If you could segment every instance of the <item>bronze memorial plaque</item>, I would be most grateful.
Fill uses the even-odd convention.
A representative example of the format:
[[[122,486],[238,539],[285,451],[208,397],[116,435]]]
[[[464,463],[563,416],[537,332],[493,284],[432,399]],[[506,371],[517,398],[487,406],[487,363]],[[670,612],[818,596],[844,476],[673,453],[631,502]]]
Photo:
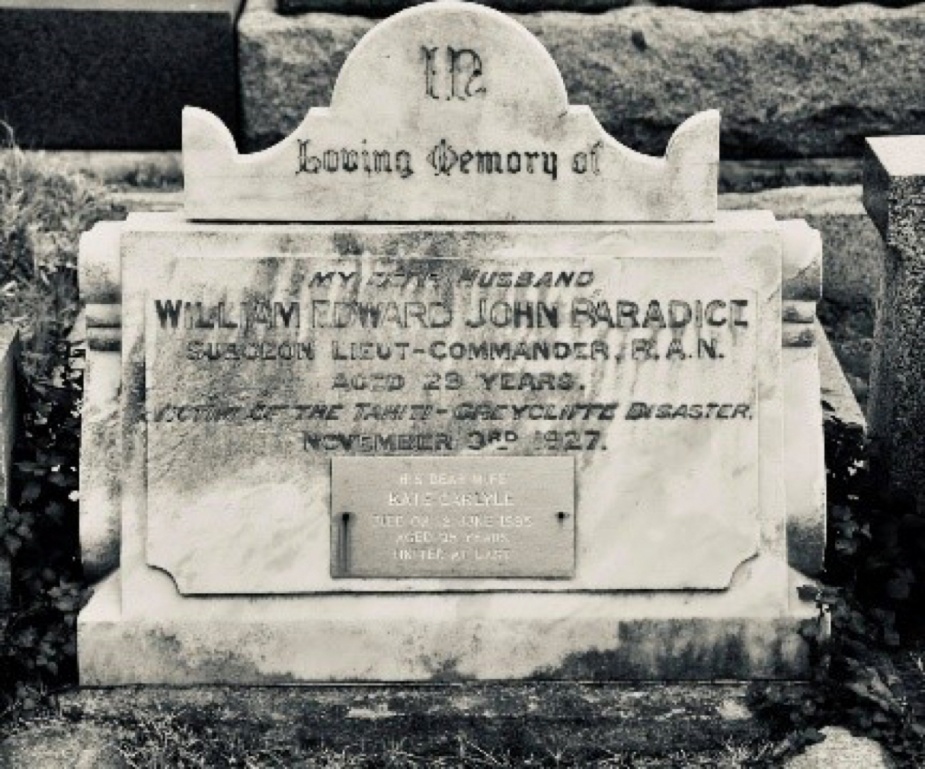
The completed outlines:
[[[434,578],[509,577],[568,578],[575,574],[575,513],[574,458],[568,457],[333,457],[332,463],[332,577]]]

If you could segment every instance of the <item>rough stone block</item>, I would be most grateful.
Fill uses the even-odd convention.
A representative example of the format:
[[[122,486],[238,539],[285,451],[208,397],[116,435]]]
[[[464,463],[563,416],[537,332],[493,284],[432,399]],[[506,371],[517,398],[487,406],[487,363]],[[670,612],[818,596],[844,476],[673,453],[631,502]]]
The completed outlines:
[[[832,9],[805,7],[708,14],[674,8],[633,7],[596,15],[554,12],[517,17],[544,43],[559,66],[572,104],[588,104],[609,133],[637,150],[661,155],[673,130],[688,116],[705,108],[718,107],[723,114],[722,157],[860,156],[865,135],[913,130],[925,119],[925,83],[918,68],[925,55],[925,5],[891,10],[867,4]],[[239,22],[242,140],[248,149],[268,147],[290,133],[301,121],[307,105],[327,106],[336,76],[348,52],[374,22],[361,17],[319,13],[287,17],[276,13],[273,0],[250,0]]]
[[[874,306],[881,273],[881,256],[882,244],[876,228],[864,210],[861,200],[861,185],[832,187],[820,186],[786,187],[754,193],[730,193],[719,196],[719,208],[735,210],[760,208],[771,210],[779,219],[801,217],[822,234],[823,256],[823,298],[849,307]]]
[[[868,409],[870,432],[880,467],[891,487],[925,495],[925,435],[922,430],[925,419],[925,357],[922,353],[922,309],[925,305],[925,149],[925,136],[902,136],[869,139],[865,163],[864,204],[886,243],[878,252],[883,260],[882,290],[879,297]]]
[[[810,746],[802,753],[788,760],[784,765],[785,769],[824,769],[828,767],[838,767],[838,769],[893,769],[896,765],[886,750],[873,739],[854,736],[844,727],[827,727],[821,730],[825,740]]]
[[[386,16],[425,1],[421,0],[277,0],[277,8],[282,13],[325,12],[379,17]],[[551,11],[567,11],[597,13],[634,4],[632,0],[478,0],[481,4],[507,12],[524,13]],[[786,0],[777,4],[766,0],[655,0],[651,5],[668,5],[705,11],[734,11],[771,5],[797,5],[799,0]],[[886,6],[903,6],[911,4],[908,0],[885,0],[879,4]],[[835,6],[848,4],[849,0],[822,0],[818,5]]]
[[[29,148],[164,149],[180,146],[180,115],[184,105],[196,105],[218,113],[232,127],[236,125],[236,72],[234,23],[241,0],[163,0],[141,3],[129,0],[0,0],[0,27],[3,31],[3,44],[0,48],[0,118],[13,128],[18,144]]]

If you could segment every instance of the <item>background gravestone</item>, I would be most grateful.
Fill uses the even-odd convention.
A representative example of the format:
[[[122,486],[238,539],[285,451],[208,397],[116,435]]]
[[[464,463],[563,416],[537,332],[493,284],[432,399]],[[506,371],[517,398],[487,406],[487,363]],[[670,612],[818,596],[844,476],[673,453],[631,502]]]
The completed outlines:
[[[0,119],[12,127],[16,141],[24,148],[57,149],[171,149],[180,146],[180,110],[188,103],[211,110],[235,127],[237,118],[235,21],[242,0],[0,0],[0,27],[4,44],[0,48]]]
[[[329,108],[313,108],[290,136],[263,154],[241,157],[221,120],[192,107],[184,113],[185,210],[98,226],[81,241],[81,288],[87,305],[88,371],[82,464],[99,483],[101,507],[121,514],[119,571],[104,579],[78,621],[81,676],[84,684],[527,678],[774,678],[806,675],[807,646],[797,629],[817,614],[795,590],[818,563],[825,512],[815,321],[821,251],[818,235],[802,222],[778,223],[769,212],[716,212],[719,115],[708,110],[678,127],[663,158],[641,156],[608,137],[587,107],[570,106],[556,65],[532,34],[500,13],[469,4],[437,3],[401,13],[370,32],[344,65]],[[110,461],[112,444],[122,454],[116,486],[94,470]]]
[[[925,136],[899,136],[869,139],[865,167],[864,204],[883,238],[883,275],[879,297],[868,416],[870,431],[882,470],[891,488],[915,493],[921,499],[925,489],[925,440],[922,429],[925,418],[925,357],[921,352],[920,333],[925,305],[925,281],[922,276],[925,263]]]

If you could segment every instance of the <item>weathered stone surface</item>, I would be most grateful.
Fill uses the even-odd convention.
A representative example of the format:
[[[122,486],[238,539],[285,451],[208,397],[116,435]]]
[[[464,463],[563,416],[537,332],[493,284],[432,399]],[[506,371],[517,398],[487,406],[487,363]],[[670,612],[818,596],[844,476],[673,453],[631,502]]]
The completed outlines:
[[[804,218],[809,225],[820,232],[823,246],[823,298],[851,307],[873,306],[879,281],[881,261],[878,254],[882,246],[879,234],[863,207],[861,200],[861,185],[851,186],[784,187],[757,192],[719,194],[718,207],[723,210],[770,210],[779,219]],[[182,195],[174,192],[120,192],[117,199],[130,211],[174,211],[183,207]]]
[[[121,442],[119,412],[119,393],[121,385],[120,323],[121,302],[119,253],[121,228],[119,223],[107,221],[81,236],[79,266],[79,284],[85,310],[86,346],[85,379],[81,427],[81,454],[79,467],[80,497],[80,540],[84,572],[90,580],[99,579],[117,567],[119,562],[121,496],[120,492]]]
[[[124,389],[123,414],[149,412],[143,473],[147,562],[170,572],[184,593],[272,593],[388,590],[722,588],[739,564],[758,551],[786,557],[780,529],[785,505],[778,492],[782,398],[779,381],[780,251],[778,226],[768,214],[726,213],[713,225],[612,225],[593,228],[489,225],[467,229],[213,225],[205,231],[167,215],[130,218],[123,240],[122,332],[123,382],[134,381],[143,369],[147,393]],[[559,408],[576,401],[614,405],[609,416],[592,415],[592,433],[571,449],[581,460],[578,467],[578,563],[574,579],[562,584],[515,579],[414,582],[331,580],[327,536],[331,451],[369,452],[369,438],[386,433],[396,451],[395,435],[422,432],[421,453],[486,453],[503,462],[505,443],[477,446],[471,434],[490,428],[515,435],[518,456],[571,451],[565,444],[549,448],[543,435],[563,425],[514,417],[514,404]],[[479,373],[508,371],[510,360],[469,358],[466,344],[520,339],[511,321],[475,330],[485,306],[504,296],[543,303],[561,313],[555,339],[608,345],[595,358],[517,359],[518,369],[531,376],[566,377],[557,393],[484,386]],[[440,323],[429,327],[387,325],[389,343],[409,345],[410,363],[380,361],[377,368],[350,352],[371,333],[355,318],[336,324],[330,302],[396,301],[396,293],[373,284],[372,275],[387,273],[384,257],[401,252],[405,269],[433,271],[438,289],[420,288],[409,296],[419,301],[439,300]],[[631,297],[643,308],[655,295],[741,306],[712,334],[722,359],[699,351],[695,327],[607,333],[583,315],[595,290],[603,297]],[[270,359],[209,361],[204,343],[251,344],[243,332],[249,322],[239,313],[253,292],[302,307],[298,337],[282,326],[262,339],[275,350],[313,343],[311,363]],[[372,394],[330,387],[338,375],[367,377],[385,366],[404,377],[400,388],[375,392],[375,402],[400,407],[420,397],[446,411],[432,413],[418,429],[407,412],[394,422],[359,415]],[[583,288],[485,289],[462,283],[462,268],[501,272],[513,262],[536,275],[553,267],[589,271],[593,284]],[[178,305],[189,297],[224,298],[222,335],[188,329],[191,309]],[[654,404],[709,404],[732,404],[714,419],[651,420],[642,416]],[[431,373],[455,372],[466,383],[458,395],[427,391]],[[314,275],[339,272],[355,276],[348,287],[309,288]],[[626,334],[651,338],[661,359],[643,363]],[[286,404],[339,403],[335,415],[304,417]],[[657,467],[674,469],[672,484],[639,483]],[[241,416],[218,421],[202,407],[239,409]],[[272,418],[249,417],[258,402],[275,405]],[[473,402],[505,405],[495,416],[465,405]],[[340,434],[367,436],[350,449],[341,444]],[[187,407],[200,403],[201,418]]]
[[[820,400],[820,367],[816,344],[819,337],[825,334],[814,324],[798,324],[804,328],[813,329],[814,335],[812,343],[805,346],[786,347],[783,352],[782,371],[786,389],[785,456],[784,465],[785,469],[787,502],[787,537],[788,561],[795,568],[808,575],[818,575],[823,571],[824,563],[826,524],[826,494],[823,437],[821,430],[806,427],[822,424],[822,412]]]
[[[925,357],[921,354],[922,308],[925,304],[925,135],[870,139],[865,169],[864,204],[881,233],[886,245],[877,252],[883,261],[883,288],[879,297],[867,414],[880,468],[892,488],[925,494],[925,435],[922,430],[925,418]]]
[[[282,599],[181,597],[169,575],[146,567],[145,502],[151,459],[170,474],[187,468],[191,461],[175,452],[185,441],[164,441],[163,463],[139,443],[141,422],[130,423],[125,434],[131,470],[123,474],[122,570],[104,583],[79,619],[80,672],[84,683],[115,684],[134,682],[259,682],[523,677],[586,678],[798,677],[806,673],[806,649],[794,626],[815,616],[812,606],[797,603],[794,589],[805,578],[785,571],[781,518],[762,512],[762,555],[738,568],[730,590],[692,593],[556,593],[548,582],[521,593],[383,595],[400,587],[369,580],[351,582],[351,589],[368,595],[288,596]],[[122,287],[126,359],[123,410],[132,419],[143,418],[141,320],[151,283],[152,253],[181,255],[180,232],[198,228],[175,219],[150,216],[136,222],[128,271],[131,283]],[[320,242],[298,240],[318,236],[318,228],[253,227],[253,236],[264,240],[236,245],[246,253],[271,254],[274,230],[295,253],[325,254]],[[214,225],[197,242],[197,256],[205,260],[213,281],[218,257],[228,257],[236,246]],[[674,246],[696,254],[696,239],[679,243],[678,234],[661,224],[660,256]],[[372,256],[381,248],[373,236],[356,231],[350,240],[352,250]],[[774,457],[780,429],[761,432],[761,457]],[[756,235],[752,229],[728,245],[738,261]],[[153,511],[168,518],[189,509],[187,504],[163,504],[161,499]],[[763,326],[778,345],[779,304]],[[257,519],[266,530],[268,509],[275,515],[286,507],[268,506],[266,494]],[[237,475],[240,466],[210,462],[206,483],[219,468]],[[420,234],[399,251],[411,258],[410,246],[427,247]],[[582,547],[585,569],[593,563],[594,543]],[[252,586],[256,559],[239,570]],[[317,557],[291,559],[306,569],[317,568]],[[766,400],[763,418],[779,419],[779,411]],[[288,478],[277,458],[269,478]],[[201,572],[208,564],[202,550],[191,565]],[[583,259],[573,232],[567,252]],[[763,339],[765,365],[771,365],[770,339]],[[173,534],[176,542],[194,543],[195,536]],[[766,399],[775,391],[769,380],[761,386]],[[146,385],[157,389],[160,379],[146,376]],[[730,478],[706,485],[717,492]],[[549,231],[536,232],[548,248]],[[321,566],[327,564],[327,550],[320,550]],[[452,586],[446,581],[430,585],[449,590]],[[266,548],[252,553],[267,561]],[[609,576],[614,571],[612,563],[600,572]],[[172,246],[164,242],[168,231],[173,233]],[[714,246],[716,234],[702,233]],[[209,537],[223,530],[207,526]],[[768,223],[769,233],[778,229],[768,216]],[[599,531],[596,539],[615,541]],[[690,549],[690,529],[683,548]],[[537,245],[523,244],[531,254]],[[767,478],[781,471],[769,468]],[[470,237],[467,251],[477,245]]]
[[[0,118],[12,126],[19,144],[32,148],[160,149],[180,147],[180,110],[189,103],[218,113],[233,127],[236,123],[236,72],[234,23],[241,0],[164,0],[142,4],[128,0],[1,0],[0,19],[4,43],[0,50]]]
[[[802,753],[786,762],[785,769],[828,769],[833,766],[842,769],[892,769],[895,765],[886,750],[877,742],[869,738],[853,736],[848,730],[841,727],[826,727],[821,730],[826,739],[809,747]]]
[[[683,9],[634,7],[597,15],[549,13],[518,17],[548,49],[561,70],[571,103],[589,105],[610,134],[637,150],[661,155],[672,131],[688,116],[705,108],[719,108],[723,115],[723,157],[791,157],[860,155],[864,135],[915,130],[925,116],[925,85],[917,65],[925,56],[925,12],[920,5],[893,11],[866,4],[833,9],[810,7],[756,10],[733,14],[701,14]],[[251,149],[273,145],[299,125],[307,105],[328,105],[335,77],[347,54],[373,23],[360,17],[318,13],[286,17],[275,13],[272,0],[251,0],[239,23],[243,143]]]

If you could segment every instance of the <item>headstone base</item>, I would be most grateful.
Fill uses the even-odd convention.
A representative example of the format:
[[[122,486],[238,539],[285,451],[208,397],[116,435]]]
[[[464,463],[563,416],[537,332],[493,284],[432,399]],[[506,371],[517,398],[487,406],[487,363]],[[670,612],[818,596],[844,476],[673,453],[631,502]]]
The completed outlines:
[[[820,622],[815,606],[796,598],[796,589],[806,578],[773,559],[760,557],[742,566],[728,591],[685,593],[497,593],[386,595],[329,595],[285,597],[194,599],[177,595],[168,577],[152,582],[146,616],[122,615],[119,572],[105,580],[79,618],[80,680],[84,686],[158,683],[172,685],[227,683],[251,684],[386,681],[523,680],[628,680],[797,679],[809,676],[809,647],[799,631],[803,623]],[[784,612],[772,610],[782,583],[794,598]]]

